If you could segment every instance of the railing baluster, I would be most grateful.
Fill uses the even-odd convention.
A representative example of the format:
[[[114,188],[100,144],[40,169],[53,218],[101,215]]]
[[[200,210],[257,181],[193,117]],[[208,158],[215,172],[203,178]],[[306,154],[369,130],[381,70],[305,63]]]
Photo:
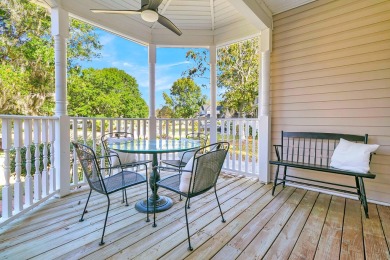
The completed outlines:
[[[35,155],[35,162],[34,160],[35,165],[34,184],[34,200],[38,202],[41,198],[42,190],[41,176],[40,169],[40,153],[41,133],[41,120],[39,119],[34,119],[34,138],[35,152],[34,157]]]
[[[77,150],[73,149],[73,166],[72,170],[73,174],[72,178],[73,180],[73,184],[77,185],[78,183],[78,163],[76,151]],[[76,119],[74,119],[73,122],[73,141],[78,142],[78,133],[77,124],[78,120]]]
[[[14,145],[16,153],[15,158],[15,169],[16,179],[14,185],[14,209],[15,213],[16,213],[20,212],[23,208],[23,189],[21,179],[21,149],[23,141],[22,138],[22,127],[21,120],[15,118],[14,123]]]
[[[26,148],[26,168],[25,189],[25,203],[27,207],[33,204],[33,179],[31,174],[32,164],[31,155],[32,133],[32,120],[28,119],[24,120],[24,145]]]
[[[56,191],[56,187],[55,170],[54,156],[55,150],[54,151],[55,133],[55,121],[53,120],[49,120],[49,134],[50,154],[50,159],[49,178],[50,176],[49,182],[50,186],[49,193],[52,193]]]
[[[42,196],[45,197],[48,195],[49,190],[48,173],[47,169],[48,165],[48,128],[47,119],[43,119],[45,120],[42,120],[42,132],[43,152],[43,161],[42,180]]]
[[[10,184],[10,152],[12,136],[11,135],[11,120],[7,119],[2,119],[2,148],[4,151],[5,158],[4,159],[4,176],[5,184],[2,188],[2,219],[9,219],[12,215],[12,194]]]
[[[237,130],[236,121],[233,121],[233,146],[232,144],[233,149],[233,153],[232,160],[233,158],[232,166],[233,170],[236,170],[236,161],[237,157],[236,152],[236,135]]]
[[[248,172],[249,162],[249,145],[248,141],[250,132],[249,130],[250,126],[250,121],[246,121],[245,126],[245,136],[246,134],[245,143],[246,144],[245,151],[245,172]]]
[[[238,122],[239,133],[238,131],[238,143],[239,154],[238,161],[238,171],[242,171],[242,142],[245,137],[244,132],[243,126],[243,122],[244,121],[240,120]]]

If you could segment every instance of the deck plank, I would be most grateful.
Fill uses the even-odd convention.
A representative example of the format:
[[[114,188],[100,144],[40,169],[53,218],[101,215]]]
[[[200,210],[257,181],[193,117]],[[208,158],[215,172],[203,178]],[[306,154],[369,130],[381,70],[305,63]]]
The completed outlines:
[[[343,225],[343,220],[345,203],[345,199],[340,197],[332,196],[332,198],[321,235],[317,248],[315,259],[338,259],[340,254],[341,244],[341,240]]]
[[[245,248],[237,259],[262,259],[267,252],[269,248],[278,236],[280,232],[285,225],[292,214],[302,200],[306,193],[306,191],[301,189],[297,189],[265,226],[256,236],[246,248]]]
[[[345,214],[343,226],[342,243],[341,248],[340,259],[364,259],[364,252],[362,230],[362,217],[360,207],[360,201],[348,199],[347,198],[346,203]]]
[[[265,256],[266,259],[287,259],[291,253],[295,244],[312,209],[319,194],[320,193],[309,191],[302,200],[291,217],[288,222],[282,230],[277,238],[270,248]]]
[[[227,259],[224,257],[229,256],[233,259],[239,256],[242,251],[253,239],[258,233],[267,223],[287,200],[288,200],[295,189],[291,187],[287,187],[285,190],[273,198],[272,203],[268,203],[266,207],[264,207],[256,217],[251,219],[249,222],[241,222],[237,229],[242,228],[238,233],[234,232],[232,238],[214,257],[214,259]],[[228,238],[230,234],[226,234]]]
[[[390,206],[369,204],[370,219],[366,219],[359,201],[291,187],[277,187],[275,196],[271,195],[271,185],[265,185],[252,178],[222,174],[217,184],[219,196],[226,223],[222,223],[213,190],[192,199],[189,214],[191,240],[194,250],[188,252],[187,235],[184,214],[184,202],[175,194],[164,189],[159,190],[159,194],[170,196],[174,202],[173,208],[158,214],[156,229],[145,221],[145,214],[138,213],[134,208],[135,202],[146,197],[146,190],[142,185],[133,187],[128,190],[130,207],[125,207],[121,202],[121,192],[113,194],[106,232],[104,246],[97,245],[101,235],[107,202],[105,197],[94,193],[84,222],[78,223],[89,189],[81,189],[62,199],[50,199],[17,220],[8,224],[0,229],[0,259],[117,259],[234,259],[238,257],[244,259],[311,259],[315,258],[334,259],[390,259],[389,249],[390,233]]]
[[[175,250],[170,251],[161,257],[161,259],[178,259],[188,257],[189,255],[193,255],[200,259],[207,259],[215,253],[208,250],[218,250],[218,246],[222,247],[226,243],[222,240],[235,232],[229,227],[233,226],[236,227],[241,223],[245,223],[249,219],[254,217],[257,213],[253,204],[262,204],[264,207],[272,198],[271,193],[272,185],[264,185],[250,194],[248,193],[246,198],[242,202],[227,210],[224,214],[226,221],[225,225],[221,225],[219,219],[214,220],[214,221],[200,230],[191,237],[191,242],[195,250],[191,251],[187,250],[187,240],[177,246]],[[238,223],[237,219],[242,220]],[[247,217],[243,215],[249,215]]]
[[[313,259],[317,248],[318,243],[328,210],[331,198],[331,196],[324,194],[320,194],[310,214],[300,235],[289,258],[290,259],[302,259],[300,260],[309,259]]]
[[[190,224],[190,236],[197,234],[197,237],[203,237],[199,234],[203,234],[206,236],[206,240],[212,237],[203,231],[210,225],[214,226],[218,229],[222,228],[227,224],[221,222],[221,218],[219,210],[215,201],[212,209],[209,213],[198,218]],[[141,254],[137,255],[134,259],[145,259],[149,257],[156,258],[169,252],[170,251],[169,246],[174,241],[184,241],[176,247],[182,246],[183,250],[188,248],[187,234],[184,225],[183,228],[177,232],[169,236],[164,238],[159,244],[158,250],[149,249],[145,251]],[[263,185],[259,183],[252,185],[235,196],[234,197],[235,199],[231,199],[220,205],[224,213],[225,211],[225,220],[227,216],[226,213],[231,211],[231,209],[241,204],[241,203],[236,200],[236,198],[240,198],[240,201],[247,199],[248,195],[252,194],[259,189]],[[198,244],[194,244],[194,242],[192,239],[192,246],[196,248],[198,247]]]
[[[157,227],[154,228],[150,227],[142,229],[138,229],[134,232],[128,232],[121,230],[120,234],[115,234],[109,239],[114,246],[104,246],[90,252],[92,253],[85,256],[85,259],[96,259],[100,257],[108,258],[123,250],[135,248],[137,243],[144,238],[143,242],[149,246],[154,245],[158,245],[158,239],[154,240],[155,235],[157,232],[166,234],[171,231],[165,226],[171,225],[175,228],[172,224],[173,222],[177,223],[179,219],[183,219],[184,213],[183,206],[185,202],[178,203],[178,196],[177,196],[173,207],[167,211],[158,213],[157,218]],[[218,190],[218,193],[222,202],[230,197],[229,193],[236,188],[246,184],[249,180],[239,179],[228,184],[229,185]],[[209,192],[197,197],[193,198],[192,201],[193,206],[189,210],[189,214],[200,211],[202,204],[197,203],[198,200],[203,200],[204,204],[210,203],[210,200],[214,202],[215,198],[213,193]],[[210,196],[211,193],[214,196]]]
[[[368,208],[369,218],[363,218],[364,243],[366,259],[390,259],[390,255],[388,247],[386,241],[384,233],[379,217],[377,207],[376,205],[370,203]]]
[[[132,248],[126,248],[108,259],[123,259],[126,255],[131,254],[136,259],[145,259],[150,256],[153,259],[166,252],[167,247],[171,245],[173,241],[179,244],[187,239],[186,227],[184,209],[184,203],[183,201],[181,210],[176,216],[177,218],[170,221],[170,223],[166,226],[153,233],[153,235],[148,236],[136,242]],[[202,200],[195,204],[200,205],[200,207],[196,210],[192,210],[188,214],[188,219],[191,232],[195,232],[200,229],[205,225],[216,219],[221,219],[220,214],[215,197],[214,198],[210,199],[205,204]],[[219,196],[219,200],[222,208],[229,208],[239,203],[240,200],[231,199],[244,191],[253,190],[250,188],[257,188],[253,182],[246,182],[242,185],[238,186],[226,193]],[[156,244],[151,250],[146,241]],[[192,209],[195,205],[192,201]],[[159,223],[158,218],[156,223]],[[222,222],[221,225],[225,225]]]
[[[119,243],[116,241],[122,239],[127,246],[128,241],[124,238],[130,237],[132,233],[140,237],[144,236],[152,232],[150,230],[152,224],[144,221],[144,214],[139,214],[132,206],[132,210],[136,216],[135,218],[114,219],[109,223],[112,223],[112,227],[106,229],[105,240],[106,244],[103,246],[98,246],[98,240],[100,237],[102,226],[96,228],[98,231],[85,237],[77,238],[62,246],[62,252],[52,252],[48,251],[40,256],[54,256],[59,259],[78,259],[92,253],[97,255],[101,254],[101,251],[105,251],[108,248],[115,253],[117,248],[120,248]],[[161,213],[163,216],[167,216],[176,210],[178,210],[178,198],[174,197],[173,192],[162,190],[158,194],[167,195],[174,199],[175,205],[168,211]],[[225,189],[231,185],[240,183],[240,181],[234,181],[234,179],[228,178],[224,181],[222,181],[220,185]],[[84,247],[80,248],[80,243],[84,243]],[[241,180],[244,182],[248,180]]]
[[[387,245],[390,252],[390,250],[390,211],[390,207],[388,207],[381,205],[377,205],[378,210],[382,226],[384,234],[386,238]]]

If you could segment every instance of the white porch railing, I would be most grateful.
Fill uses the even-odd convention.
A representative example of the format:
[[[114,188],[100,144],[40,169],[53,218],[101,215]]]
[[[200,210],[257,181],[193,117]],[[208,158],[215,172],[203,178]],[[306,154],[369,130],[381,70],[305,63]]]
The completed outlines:
[[[55,124],[57,117],[6,116],[1,115],[2,141],[3,156],[2,193],[2,209],[0,223],[3,223],[30,209],[55,194],[57,190],[55,178],[54,157]]]
[[[259,142],[258,138],[259,128],[259,123],[258,119],[217,119],[217,135],[218,141],[225,141],[230,143],[230,147],[227,159],[226,159],[222,169],[242,174],[247,174],[254,175],[258,174],[258,152]]]
[[[56,184],[54,162],[55,148],[54,144],[55,136],[55,124],[58,119],[57,117],[42,117],[8,116],[1,115],[2,133],[2,146],[3,152],[0,156],[4,158],[3,167],[3,172],[0,176],[3,177],[2,200],[0,226],[14,217],[47,199],[57,191]],[[229,171],[244,174],[258,175],[258,142],[259,121],[255,119],[217,119],[217,141],[226,141],[230,143],[229,155],[224,164],[223,169]],[[92,147],[98,155],[102,154],[101,136],[112,131],[125,131],[133,133],[135,138],[149,139],[149,119],[99,118],[71,117],[69,129],[70,140],[84,143]],[[192,132],[203,132],[209,135],[210,127],[209,121],[203,117],[195,119],[156,119],[156,138],[180,139]],[[71,178],[70,188],[87,184],[85,180],[77,161],[75,151],[72,151],[71,162]],[[176,157],[175,153],[161,155],[161,159],[170,159]],[[149,155],[140,155],[142,160]]]

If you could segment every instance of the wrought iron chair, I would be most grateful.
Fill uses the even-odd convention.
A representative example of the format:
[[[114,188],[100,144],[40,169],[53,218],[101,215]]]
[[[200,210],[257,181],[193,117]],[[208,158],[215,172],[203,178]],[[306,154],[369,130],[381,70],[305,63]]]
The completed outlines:
[[[189,245],[188,249],[193,250],[190,240],[189,226],[187,214],[187,208],[189,208],[189,204],[190,198],[197,196],[206,192],[213,188],[221,215],[222,219],[222,222],[225,222],[216,191],[216,184],[229,148],[229,143],[225,142],[220,142],[198,149],[194,155],[183,169],[179,168],[176,168],[177,174],[164,178],[156,183],[156,188],[160,187],[165,188],[186,197],[186,201],[184,206],[186,221],[188,240]],[[156,227],[156,217],[155,206],[154,208],[154,221],[153,226]],[[168,168],[166,167],[158,167],[160,171]]]
[[[136,172],[126,170],[120,165],[116,166],[120,171],[116,174],[105,177],[101,174],[101,170],[110,168],[106,168],[100,167],[95,154],[93,150],[89,147],[80,143],[72,142],[73,146],[76,150],[77,156],[82,167],[85,176],[90,186],[90,191],[81,217],[80,222],[84,220],[84,216],[92,191],[93,190],[107,196],[108,203],[101,240],[99,245],[103,245],[104,243],[103,239],[107,222],[108,214],[110,206],[110,199],[109,195],[115,192],[123,190],[129,187],[143,183],[146,183],[146,197],[148,200],[148,187],[147,176],[144,176]],[[126,202],[126,206],[128,206],[127,197],[127,193],[125,197]],[[149,222],[149,213],[145,222]],[[113,157],[117,155],[109,155]]]
[[[174,160],[163,160],[160,162],[169,166],[169,167],[182,168],[183,168],[194,154],[196,150],[195,148],[194,150],[190,150],[180,153],[179,154],[179,158]],[[206,134],[198,132],[199,133],[190,133],[186,135],[186,139],[197,140],[199,140],[201,144],[199,145],[203,148],[206,144],[208,138]]]
[[[144,165],[147,173],[147,164],[153,162],[150,160],[137,160],[137,155],[130,153],[123,153],[115,151],[109,148],[110,143],[126,142],[134,140],[133,135],[127,132],[112,132],[106,134],[101,137],[101,141],[104,149],[104,152],[108,159],[110,167],[114,167],[115,166],[120,165],[124,168],[131,168],[135,167],[138,169],[139,166]],[[117,156],[110,156],[115,155]]]

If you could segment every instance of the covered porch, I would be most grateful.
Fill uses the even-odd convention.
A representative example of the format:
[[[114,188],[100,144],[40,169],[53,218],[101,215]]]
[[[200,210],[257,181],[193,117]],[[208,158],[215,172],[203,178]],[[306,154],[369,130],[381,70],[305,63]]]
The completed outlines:
[[[187,4],[204,10],[206,6],[212,8],[211,14],[225,15],[230,22],[217,27],[217,16],[209,16],[216,27],[196,29],[188,25],[182,38],[174,37],[157,24],[151,26],[137,18],[120,17],[116,20],[90,13],[89,9],[100,7],[136,9],[140,1],[123,6],[117,1],[37,1],[52,10],[53,34],[56,44],[56,115],[52,117],[1,116],[5,184],[2,188],[1,242],[0,255],[10,258],[118,258],[158,259],[207,258],[234,259],[271,258],[286,259],[327,258],[388,259],[390,255],[390,77],[390,2],[385,0],[362,1],[327,0],[309,1],[295,1],[296,5],[283,5],[286,1],[249,1],[245,0],[197,1],[163,0],[162,11],[173,16],[178,26],[188,24],[180,11],[189,13]],[[97,150],[102,133],[125,128],[140,138],[162,137],[179,138],[192,131],[203,131],[209,135],[210,141],[230,141],[232,148],[218,184],[227,223],[221,224],[209,194],[193,205],[190,215],[194,252],[187,251],[183,206],[173,194],[166,192],[176,202],[171,210],[159,214],[157,230],[144,221],[145,215],[135,211],[132,205],[127,208],[116,201],[110,214],[105,246],[99,247],[97,241],[105,208],[98,204],[103,201],[97,195],[84,223],[77,222],[87,195],[85,179],[79,175],[78,163],[73,161],[69,146],[70,140],[81,140]],[[149,50],[150,116],[145,119],[106,118],[72,118],[67,115],[66,102],[66,40],[69,15],[79,18],[120,35],[147,45]],[[366,182],[370,219],[365,218],[357,198],[319,190],[309,190],[296,187],[277,188],[278,196],[270,196],[271,182],[275,169],[269,167],[268,161],[275,158],[271,146],[279,143],[281,130],[293,131],[334,132],[369,136],[368,142],[381,145],[371,163],[371,170],[377,177]],[[155,113],[154,100],[156,52],[159,46],[209,47],[211,75],[210,86],[211,108],[210,127],[201,128],[202,119],[157,119]],[[252,119],[216,119],[216,51],[219,46],[258,35],[261,40],[261,70],[259,74],[259,117]],[[315,176],[325,181],[334,180],[334,176],[323,176],[317,172],[296,170],[297,176]],[[143,191],[133,188],[132,203],[144,196]],[[42,155],[44,168],[40,172],[40,160],[31,161],[33,146],[36,159]],[[30,172],[22,178],[22,155]],[[340,183],[348,184],[349,179],[339,178]],[[10,172],[13,164],[16,172]]]

